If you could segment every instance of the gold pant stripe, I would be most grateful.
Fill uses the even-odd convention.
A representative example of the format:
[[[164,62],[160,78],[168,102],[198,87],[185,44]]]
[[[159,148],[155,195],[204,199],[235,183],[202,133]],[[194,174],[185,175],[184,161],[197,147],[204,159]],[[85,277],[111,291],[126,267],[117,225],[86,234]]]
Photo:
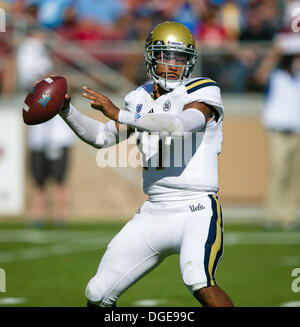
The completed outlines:
[[[215,201],[217,212],[216,231],[216,236],[215,241],[212,246],[211,249],[208,266],[208,270],[210,278],[211,284],[211,285],[215,285],[214,276],[214,272],[213,270],[214,266],[217,256],[218,251],[221,249],[222,238],[221,221],[221,211],[219,202],[215,195],[212,196]]]

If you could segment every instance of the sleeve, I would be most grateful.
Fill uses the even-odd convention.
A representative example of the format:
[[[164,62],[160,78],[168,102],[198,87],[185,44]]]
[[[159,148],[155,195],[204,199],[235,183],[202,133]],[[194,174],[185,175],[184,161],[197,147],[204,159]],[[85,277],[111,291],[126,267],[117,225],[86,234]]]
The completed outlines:
[[[80,139],[96,148],[101,148],[108,147],[114,145],[119,142],[119,135],[114,122],[112,120],[104,124],[98,121],[88,117],[84,115],[79,111],[71,104],[70,104],[69,108],[65,110],[60,112],[60,115],[67,124]]]
[[[135,107],[134,103],[135,105],[135,93],[137,92],[133,91],[131,92],[125,97],[124,102],[125,100],[124,109],[125,111],[134,112],[136,111]]]
[[[120,111],[118,121],[122,124],[126,124],[133,128],[149,132],[163,133],[167,133],[167,135],[175,134],[179,136],[183,136],[185,132],[190,132],[199,131],[205,126],[206,122],[205,118],[202,112],[198,110],[192,108],[182,112],[177,116],[169,114],[164,113],[158,114],[145,114],[133,113],[124,111]]]
[[[184,105],[193,102],[202,102],[209,105],[213,106],[217,111],[220,117],[222,117],[224,113],[224,109],[220,89],[216,82],[208,78],[197,78],[185,84],[185,90],[186,92],[184,101]]]

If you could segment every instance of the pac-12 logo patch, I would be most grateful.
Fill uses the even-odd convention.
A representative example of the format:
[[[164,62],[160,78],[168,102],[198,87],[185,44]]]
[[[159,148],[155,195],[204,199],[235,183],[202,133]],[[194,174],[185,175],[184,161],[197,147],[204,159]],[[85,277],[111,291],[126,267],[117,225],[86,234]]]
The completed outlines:
[[[140,113],[142,109],[143,104],[137,104],[136,109],[136,113]]]
[[[163,105],[163,110],[167,112],[168,111],[169,111],[171,107],[171,103],[168,99]]]

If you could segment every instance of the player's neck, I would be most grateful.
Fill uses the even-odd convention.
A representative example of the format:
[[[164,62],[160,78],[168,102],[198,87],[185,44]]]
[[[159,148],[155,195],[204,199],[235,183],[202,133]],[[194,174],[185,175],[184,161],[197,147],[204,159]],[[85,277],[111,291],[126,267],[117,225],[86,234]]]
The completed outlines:
[[[154,84],[154,89],[153,93],[154,99],[156,99],[160,97],[162,95],[166,93],[168,93],[168,91],[164,89],[158,84]]]

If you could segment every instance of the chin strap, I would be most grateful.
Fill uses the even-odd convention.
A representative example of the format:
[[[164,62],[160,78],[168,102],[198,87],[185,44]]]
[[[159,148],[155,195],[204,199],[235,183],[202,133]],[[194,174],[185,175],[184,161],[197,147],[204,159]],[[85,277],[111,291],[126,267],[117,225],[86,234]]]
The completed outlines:
[[[180,79],[181,80],[172,81],[165,79],[157,77],[157,75],[153,74],[152,73],[152,78],[157,85],[158,83],[161,87],[167,91],[171,91],[178,87],[179,86],[185,81]],[[169,83],[169,87],[168,85]]]
[[[182,80],[174,82],[169,81],[164,79],[159,79],[157,82],[161,87],[167,91],[171,91],[173,90],[182,84],[183,81]]]

